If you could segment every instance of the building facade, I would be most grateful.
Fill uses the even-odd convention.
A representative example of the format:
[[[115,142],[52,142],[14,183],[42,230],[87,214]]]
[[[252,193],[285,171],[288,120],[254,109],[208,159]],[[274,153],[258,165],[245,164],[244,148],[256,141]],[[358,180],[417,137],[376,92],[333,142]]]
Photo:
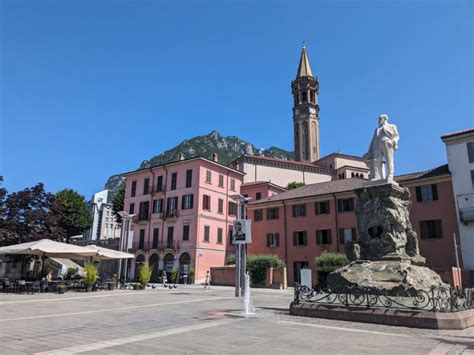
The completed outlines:
[[[120,238],[121,230],[121,225],[117,222],[112,209],[112,204],[108,201],[110,196],[108,190],[103,190],[93,195],[93,196],[89,204],[89,210],[93,218],[93,223],[91,228],[83,233],[83,238],[86,240],[103,240],[107,239]]]
[[[441,137],[446,145],[447,156],[449,168],[452,175],[453,188],[455,199],[457,215],[457,222],[461,239],[462,255],[465,267],[474,270],[474,129],[469,129],[462,131],[448,134]],[[474,285],[474,274],[471,274],[471,281]]]
[[[169,280],[174,268],[178,273],[178,281],[182,281],[181,276],[188,275],[193,268],[196,282],[202,282],[211,266],[224,266],[226,254],[230,240],[229,236],[238,208],[232,196],[239,195],[243,178],[242,173],[212,160],[200,157],[195,157],[124,174],[126,186],[124,210],[133,215],[133,242],[131,248],[136,256],[135,262],[130,265],[130,278],[135,279],[141,263],[148,262],[153,271],[151,282],[157,282],[161,272],[166,272]]]
[[[306,267],[315,269],[314,258],[325,252],[344,252],[345,244],[358,240],[357,218],[354,212],[357,199],[354,190],[362,187],[365,181],[357,178],[348,178],[339,180],[309,185],[248,204],[247,217],[252,220],[252,244],[248,244],[248,253],[253,254],[278,254],[287,264],[289,285],[299,281],[300,269]],[[418,235],[421,254],[426,257],[427,266],[437,270],[445,279],[449,278],[451,267],[456,267],[453,233],[458,233],[451,179],[447,165],[425,172],[400,176],[396,178],[402,186],[409,188],[413,203],[410,216],[413,225]]]

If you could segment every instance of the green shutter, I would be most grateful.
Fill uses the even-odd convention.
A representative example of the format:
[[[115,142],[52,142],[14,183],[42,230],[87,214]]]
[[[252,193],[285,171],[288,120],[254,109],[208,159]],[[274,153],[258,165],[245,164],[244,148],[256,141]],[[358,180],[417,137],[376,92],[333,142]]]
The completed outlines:
[[[328,231],[328,245],[332,244],[332,238],[331,233],[332,235],[332,231],[330,228]]]
[[[318,230],[316,232],[316,244],[319,245],[321,244],[321,232],[322,231]]]
[[[271,243],[271,234],[269,233],[266,235],[267,239],[267,247],[270,247]]]
[[[279,247],[280,243],[279,242],[279,233],[276,233],[275,235],[276,243],[276,247]]]
[[[303,233],[303,245],[305,245],[306,247],[307,243],[307,233],[305,230]]]
[[[293,245],[296,246],[297,244],[297,232],[293,232]]]

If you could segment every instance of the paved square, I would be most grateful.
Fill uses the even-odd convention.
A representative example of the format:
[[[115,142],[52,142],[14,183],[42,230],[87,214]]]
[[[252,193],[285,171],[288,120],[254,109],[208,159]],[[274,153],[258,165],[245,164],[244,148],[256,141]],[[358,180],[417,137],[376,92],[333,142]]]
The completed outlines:
[[[161,353],[179,354],[242,353],[270,353],[293,354],[313,353],[332,354],[428,354],[474,354],[474,328],[461,331],[434,331],[288,316],[288,308],[293,296],[292,290],[252,289],[254,305],[258,308],[254,318],[241,317],[238,313],[242,308],[242,301],[233,297],[233,288],[216,287],[208,291],[194,285],[171,290],[161,288],[139,291],[106,291],[95,293],[80,293],[28,295],[0,295],[0,337],[2,354],[40,353],[51,354],[86,353],[90,354]]]

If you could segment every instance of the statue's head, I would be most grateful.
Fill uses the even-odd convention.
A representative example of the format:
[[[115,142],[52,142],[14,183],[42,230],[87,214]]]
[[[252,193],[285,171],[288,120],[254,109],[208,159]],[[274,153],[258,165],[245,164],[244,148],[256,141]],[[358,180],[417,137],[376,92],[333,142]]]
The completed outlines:
[[[379,119],[379,125],[382,125],[386,123],[387,121],[388,123],[388,115],[384,114],[383,114],[381,115],[380,115],[378,119]]]

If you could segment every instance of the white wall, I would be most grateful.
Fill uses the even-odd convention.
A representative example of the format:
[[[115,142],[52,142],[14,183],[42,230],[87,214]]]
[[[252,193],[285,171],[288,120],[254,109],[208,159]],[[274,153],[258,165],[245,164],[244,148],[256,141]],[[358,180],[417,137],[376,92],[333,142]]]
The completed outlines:
[[[474,142],[474,133],[471,137],[457,140],[454,142],[448,142],[446,146],[448,162],[449,167],[452,177],[453,187],[457,208],[474,207],[474,195],[466,196],[466,198],[457,198],[456,195],[461,195],[474,194],[474,189],[470,171],[474,169],[474,163],[469,163],[466,143],[469,141]],[[465,269],[474,270],[474,223],[470,222],[467,226],[460,222],[458,213],[458,223],[460,234],[462,255]]]

